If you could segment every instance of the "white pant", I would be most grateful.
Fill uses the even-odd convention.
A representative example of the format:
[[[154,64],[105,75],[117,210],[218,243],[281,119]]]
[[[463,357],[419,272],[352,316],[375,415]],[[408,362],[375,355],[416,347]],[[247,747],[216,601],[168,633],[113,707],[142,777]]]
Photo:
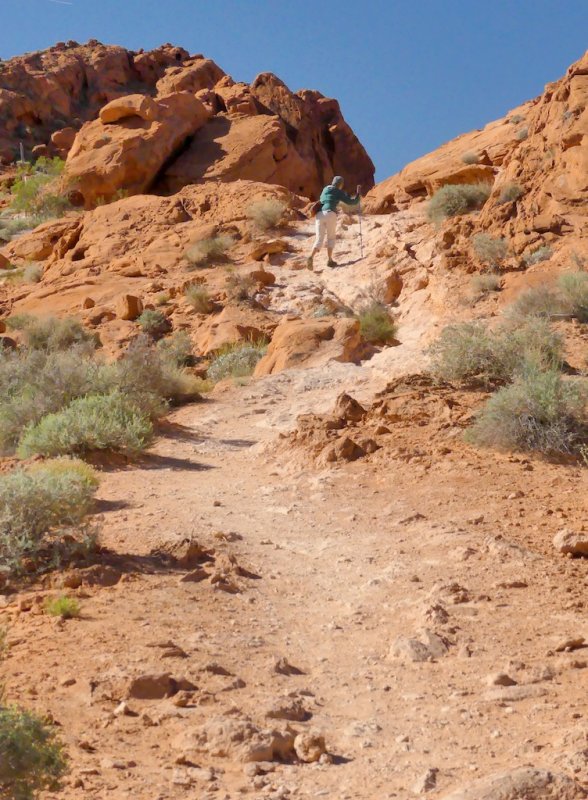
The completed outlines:
[[[327,246],[330,250],[334,247],[336,240],[337,213],[333,211],[326,212],[320,211],[316,215],[316,238],[314,248],[318,250],[322,247],[326,234],[327,242]]]

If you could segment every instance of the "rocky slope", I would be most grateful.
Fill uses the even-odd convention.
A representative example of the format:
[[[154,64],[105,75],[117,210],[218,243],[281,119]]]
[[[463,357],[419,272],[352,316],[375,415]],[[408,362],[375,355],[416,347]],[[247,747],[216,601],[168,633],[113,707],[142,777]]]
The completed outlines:
[[[479,215],[446,221],[436,239],[449,269],[476,265],[477,259],[470,243],[476,232],[505,237],[510,250],[507,268],[520,269],[523,259],[541,246],[548,246],[554,250],[549,268],[560,269],[572,259],[582,262],[588,259],[588,186],[586,179],[588,152],[588,53],[583,58],[571,66],[564,77],[546,86],[543,95],[513,110],[502,119],[491,123],[481,130],[462,135],[406,167],[398,174],[382,182],[370,194],[365,206],[376,213],[388,213],[423,202],[443,185],[483,182],[491,183],[491,195]],[[515,185],[520,191],[520,197],[509,200],[503,196],[504,188]]]

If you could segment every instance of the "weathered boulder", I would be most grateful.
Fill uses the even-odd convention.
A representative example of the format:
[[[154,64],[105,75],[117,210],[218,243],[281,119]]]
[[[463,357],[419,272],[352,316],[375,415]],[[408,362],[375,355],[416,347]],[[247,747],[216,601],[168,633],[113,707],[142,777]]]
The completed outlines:
[[[150,121],[155,120],[158,116],[159,109],[156,103],[150,96],[137,94],[118,98],[105,105],[99,112],[99,120],[104,124],[115,123],[127,118],[138,117],[146,121]]]
[[[138,194],[147,190],[159,173],[162,167],[207,120],[210,114],[203,104],[192,94],[184,92],[166,96],[156,101],[146,98],[144,103],[135,96],[115,101],[105,115],[110,122],[106,123],[101,119],[88,123],[82,127],[68,155],[64,176],[66,183],[81,193],[86,208],[91,208],[100,200],[111,200],[121,191],[127,194]],[[132,116],[117,116],[133,112]]]
[[[133,295],[123,294],[117,301],[115,310],[118,318],[124,320],[134,320],[138,318],[143,311],[143,304],[140,298]]]
[[[566,528],[557,532],[553,540],[553,544],[557,551],[564,555],[567,554],[584,556],[588,556],[588,532],[584,531],[575,531]]]
[[[356,363],[361,359],[364,347],[359,330],[359,322],[353,319],[343,318],[324,318],[309,320],[298,319],[289,317],[282,321],[275,331],[266,355],[259,361],[254,374],[258,376],[273,374],[288,368],[324,365],[330,361],[352,362]]]
[[[205,355],[215,352],[230,344],[238,342],[255,341],[262,339],[272,332],[277,324],[271,316],[264,312],[256,310],[246,306],[237,306],[229,305],[224,308],[220,314],[209,316],[198,331],[195,340],[195,344],[198,351]]]

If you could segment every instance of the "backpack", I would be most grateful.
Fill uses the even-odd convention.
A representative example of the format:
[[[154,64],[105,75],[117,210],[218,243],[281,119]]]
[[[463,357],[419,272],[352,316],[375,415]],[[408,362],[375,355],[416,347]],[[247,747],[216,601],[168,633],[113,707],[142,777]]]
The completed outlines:
[[[309,212],[310,216],[315,217],[318,213],[318,212],[322,210],[322,204],[320,200],[315,202],[314,202],[310,208]]]

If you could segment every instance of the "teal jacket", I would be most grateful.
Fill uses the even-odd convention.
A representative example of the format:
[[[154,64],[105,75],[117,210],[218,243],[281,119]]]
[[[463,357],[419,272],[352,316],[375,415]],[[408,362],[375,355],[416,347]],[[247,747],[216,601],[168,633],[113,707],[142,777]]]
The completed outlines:
[[[340,189],[332,185],[328,185],[323,190],[320,197],[323,212],[332,211],[336,211],[338,203],[342,202],[347,205],[358,205],[360,198],[359,196],[353,198]]]

